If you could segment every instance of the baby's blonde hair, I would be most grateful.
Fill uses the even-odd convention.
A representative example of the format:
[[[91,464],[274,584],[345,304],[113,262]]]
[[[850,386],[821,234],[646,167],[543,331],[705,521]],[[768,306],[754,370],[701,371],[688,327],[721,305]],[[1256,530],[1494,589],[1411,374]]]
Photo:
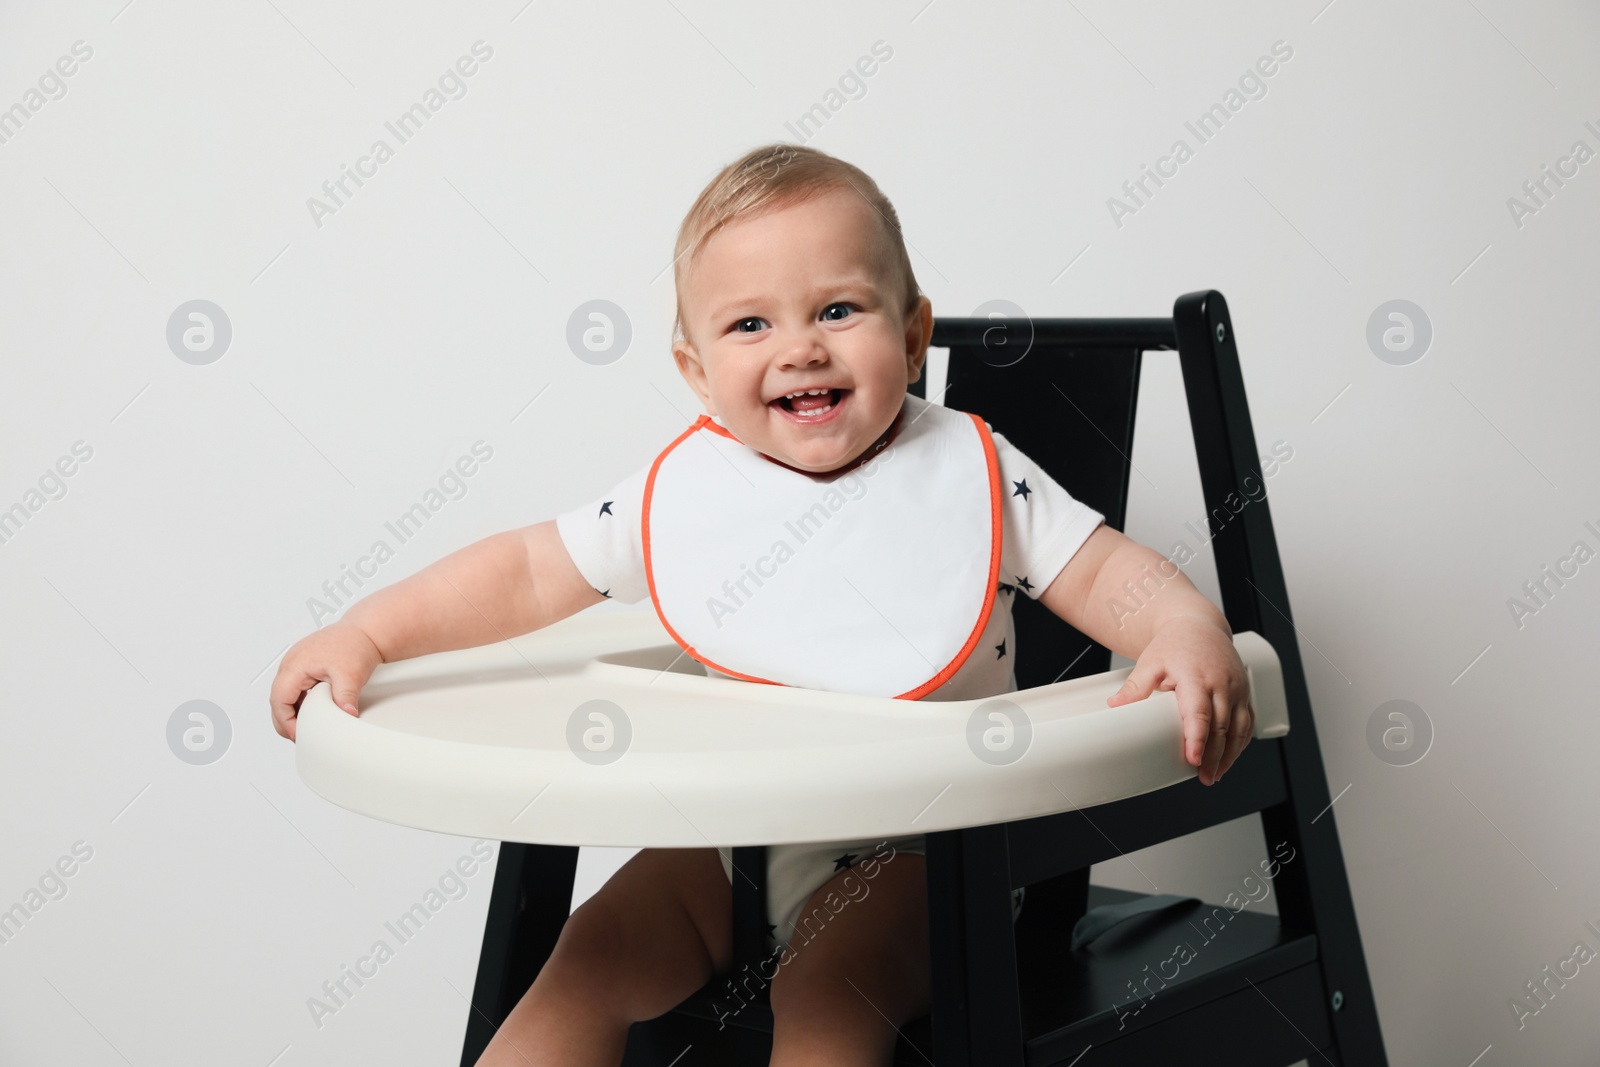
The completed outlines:
[[[887,254],[886,266],[898,274],[902,313],[909,313],[922,295],[909,260],[896,210],[874,181],[858,167],[809,146],[773,143],[754,148],[719,172],[702,191],[682,222],[675,247],[674,280],[677,295],[673,340],[683,340],[683,284],[685,276],[710,238],[731,222],[802,202],[837,189],[853,189],[873,210]]]

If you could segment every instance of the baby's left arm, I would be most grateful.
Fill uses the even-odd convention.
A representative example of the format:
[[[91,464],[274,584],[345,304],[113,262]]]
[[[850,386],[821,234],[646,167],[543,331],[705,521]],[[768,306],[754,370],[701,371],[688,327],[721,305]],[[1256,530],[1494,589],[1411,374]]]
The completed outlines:
[[[1136,661],[1125,686],[1107,701],[1113,707],[1146,698],[1156,689],[1174,690],[1183,724],[1185,760],[1200,768],[1197,775],[1206,786],[1216,783],[1254,734],[1254,712],[1249,703],[1248,678],[1232,642],[1232,631],[1220,609],[1199,592],[1175,564],[1109,526],[1100,525],[1038,598],[1055,614],[1102,646]]]

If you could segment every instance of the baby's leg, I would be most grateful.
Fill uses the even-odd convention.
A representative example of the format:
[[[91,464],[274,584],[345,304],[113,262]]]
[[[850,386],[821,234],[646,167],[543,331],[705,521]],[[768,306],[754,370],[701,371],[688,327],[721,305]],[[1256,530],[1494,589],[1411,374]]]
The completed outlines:
[[[715,849],[645,849],[635,855],[569,917],[548,962],[488,1045],[476,1067],[616,1067],[621,1063],[630,1024],[666,1013],[731,964],[731,889]]]
[[[847,901],[809,940],[797,929],[769,990],[775,1023],[771,1067],[883,1067],[892,1063],[897,1028],[929,1009],[930,983],[924,855],[899,851],[868,880],[856,869],[842,871],[814,894],[802,915],[829,914],[823,902],[832,891],[836,902]],[[846,878],[857,879],[853,893],[842,886]],[[861,884],[871,888],[862,896]]]

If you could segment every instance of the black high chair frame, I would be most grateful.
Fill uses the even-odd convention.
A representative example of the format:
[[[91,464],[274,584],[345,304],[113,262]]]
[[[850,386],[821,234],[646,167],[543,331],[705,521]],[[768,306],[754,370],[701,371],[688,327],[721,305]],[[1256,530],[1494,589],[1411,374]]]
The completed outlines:
[[[943,1067],[1021,1067],[1180,1064],[1280,1067],[1308,1058],[1315,1065],[1386,1067],[1387,1062],[1341,851],[1267,500],[1248,486],[1264,484],[1229,312],[1220,292],[1200,291],[1178,297],[1171,318],[936,319],[930,345],[950,349],[945,405],[978,414],[1117,530],[1125,525],[1142,352],[1176,349],[1181,364],[1223,608],[1233,631],[1255,630],[1271,644],[1281,661],[1290,725],[1286,737],[1251,741],[1221,784],[1204,788],[1197,779],[1088,810],[926,834],[932,1011],[900,1028],[895,1063]],[[1278,916],[1195,901],[1133,917],[1076,951],[1070,947],[1073,926],[1090,908],[1139,900],[1143,895],[1088,884],[1091,864],[1252,814],[1259,814],[1269,855],[1282,861],[1272,881]],[[765,847],[734,848],[734,965],[677,1008],[631,1029],[624,1067],[764,1065],[770,1053],[772,1018],[757,970],[765,945]],[[570,909],[578,848],[507,843],[501,846],[461,1063],[470,1067],[549,957]],[[1110,670],[1110,653],[1027,596],[1014,600],[1019,689]],[[1012,923],[1012,890],[1027,887],[1022,914]],[[911,390],[924,397],[925,374]]]

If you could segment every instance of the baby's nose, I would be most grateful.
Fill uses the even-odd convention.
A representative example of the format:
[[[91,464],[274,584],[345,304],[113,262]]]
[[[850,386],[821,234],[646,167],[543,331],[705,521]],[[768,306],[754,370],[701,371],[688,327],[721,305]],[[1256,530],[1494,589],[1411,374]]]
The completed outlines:
[[[781,360],[784,366],[808,366],[827,361],[829,357],[826,348],[817,338],[809,337],[797,339],[783,349]]]

